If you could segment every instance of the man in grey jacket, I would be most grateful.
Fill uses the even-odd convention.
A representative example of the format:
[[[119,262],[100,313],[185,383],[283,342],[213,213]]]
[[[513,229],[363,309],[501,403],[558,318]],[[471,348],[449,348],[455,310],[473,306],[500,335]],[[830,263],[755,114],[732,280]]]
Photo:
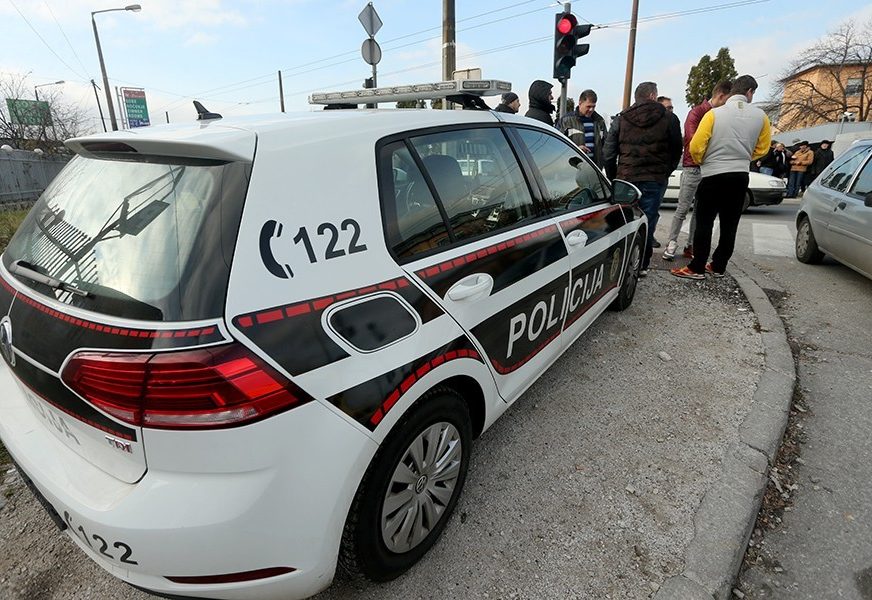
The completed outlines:
[[[731,96],[723,106],[708,111],[703,117],[689,145],[690,155],[700,166],[701,181],[697,190],[697,226],[693,241],[694,257],[687,266],[670,270],[673,275],[687,279],[704,279],[706,273],[722,278],[734,249],[736,235],[749,180],[749,166],[751,162],[765,156],[769,150],[771,135],[769,119],[763,111],[751,104],[758,83],[751,75],[743,75],[736,79],[731,90]],[[710,263],[705,264],[709,257],[714,220],[720,216],[720,238]]]

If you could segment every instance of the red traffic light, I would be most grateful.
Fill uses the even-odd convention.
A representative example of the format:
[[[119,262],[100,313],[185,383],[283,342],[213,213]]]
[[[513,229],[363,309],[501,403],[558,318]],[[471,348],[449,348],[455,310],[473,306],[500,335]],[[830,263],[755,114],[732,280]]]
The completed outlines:
[[[557,24],[557,30],[560,34],[564,35],[568,34],[573,31],[578,22],[572,14],[561,17]]]

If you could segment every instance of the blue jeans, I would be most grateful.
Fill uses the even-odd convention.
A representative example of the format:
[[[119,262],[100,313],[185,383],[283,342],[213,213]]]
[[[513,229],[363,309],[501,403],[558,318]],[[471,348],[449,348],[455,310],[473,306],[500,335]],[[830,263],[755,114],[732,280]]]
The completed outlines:
[[[802,185],[805,174],[805,172],[791,171],[789,175],[787,189],[787,197],[796,197]]]
[[[658,182],[648,181],[643,182],[632,182],[639,188],[641,195],[639,202],[640,208],[645,214],[648,220],[648,229],[644,255],[641,267],[643,269],[648,269],[653,252],[653,246],[654,234],[659,218],[659,209],[667,184]]]

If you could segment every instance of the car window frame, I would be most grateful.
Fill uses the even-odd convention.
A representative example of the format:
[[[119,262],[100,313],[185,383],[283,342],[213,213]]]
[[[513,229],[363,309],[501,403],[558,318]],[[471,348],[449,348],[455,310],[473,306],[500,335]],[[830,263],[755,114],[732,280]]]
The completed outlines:
[[[818,178],[820,182],[820,186],[834,193],[849,195],[849,190],[853,189],[856,178],[862,166],[866,164],[872,154],[872,145],[865,145],[854,148],[850,148],[836,158]],[[846,162],[866,152],[866,157],[862,160],[860,164],[851,174],[843,190],[832,187],[827,180],[833,173],[843,166]],[[857,150],[856,154],[848,154],[853,150]]]
[[[607,178],[591,159],[578,149],[571,141],[564,138],[556,130],[552,132],[541,128],[519,124],[513,124],[508,126],[515,141],[522,153],[535,180],[540,204],[550,209],[548,214],[552,217],[559,217],[588,209],[592,207],[608,204],[614,204],[614,194],[611,182]],[[548,188],[532,154],[518,131],[522,129],[534,131],[552,137],[565,145],[582,159],[588,162],[590,166],[596,173],[603,187],[608,193],[607,197],[598,202],[570,210],[562,210],[552,206],[546,200]]]
[[[553,218],[554,213],[549,211],[542,199],[538,184],[530,178],[535,176],[520,153],[522,146],[518,146],[515,139],[509,132],[510,127],[503,122],[456,124],[412,129],[380,138],[375,145],[376,169],[379,204],[382,224],[382,231],[388,253],[400,265],[407,264],[492,237]],[[536,215],[532,218],[480,235],[456,239],[446,211],[433,182],[411,140],[412,138],[442,133],[492,128],[500,129],[515,159],[518,163],[533,204]],[[449,235],[450,243],[442,246],[408,256],[399,257],[394,250],[392,243],[388,236],[387,212],[385,206],[388,190],[392,190],[393,185],[391,168],[385,168],[386,157],[382,155],[385,148],[398,142],[402,142],[411,154],[416,165],[420,170],[443,219],[443,223]]]
[[[857,183],[863,170],[868,167],[872,170],[872,151],[872,145],[866,146],[867,155],[865,160],[854,173],[847,192],[842,192],[852,198],[859,199],[861,202],[865,200],[866,194],[860,194],[855,191]]]

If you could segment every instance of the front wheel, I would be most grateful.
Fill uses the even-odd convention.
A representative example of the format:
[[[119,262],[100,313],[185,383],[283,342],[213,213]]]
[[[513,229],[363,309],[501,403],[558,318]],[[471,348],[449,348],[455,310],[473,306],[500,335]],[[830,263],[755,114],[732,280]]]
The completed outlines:
[[[818,246],[809,221],[808,217],[803,216],[797,228],[797,233],[795,243],[795,251],[797,259],[802,263],[811,264],[816,264],[821,262],[824,256],[823,252],[819,250]]]
[[[472,430],[468,407],[458,394],[447,388],[435,388],[423,396],[395,427],[375,456],[360,486],[347,519],[343,535],[340,563],[350,574],[362,576],[373,581],[390,581],[415,564],[436,542],[455,506],[464,484],[468,468],[472,437]]]
[[[631,305],[636,291],[642,259],[642,240],[641,236],[637,236],[630,251],[624,271],[622,283],[617,298],[610,304],[609,309],[617,311],[623,311]]]
[[[745,198],[742,209],[742,213],[746,212],[752,204],[753,200],[753,196],[751,190],[746,190]]]

